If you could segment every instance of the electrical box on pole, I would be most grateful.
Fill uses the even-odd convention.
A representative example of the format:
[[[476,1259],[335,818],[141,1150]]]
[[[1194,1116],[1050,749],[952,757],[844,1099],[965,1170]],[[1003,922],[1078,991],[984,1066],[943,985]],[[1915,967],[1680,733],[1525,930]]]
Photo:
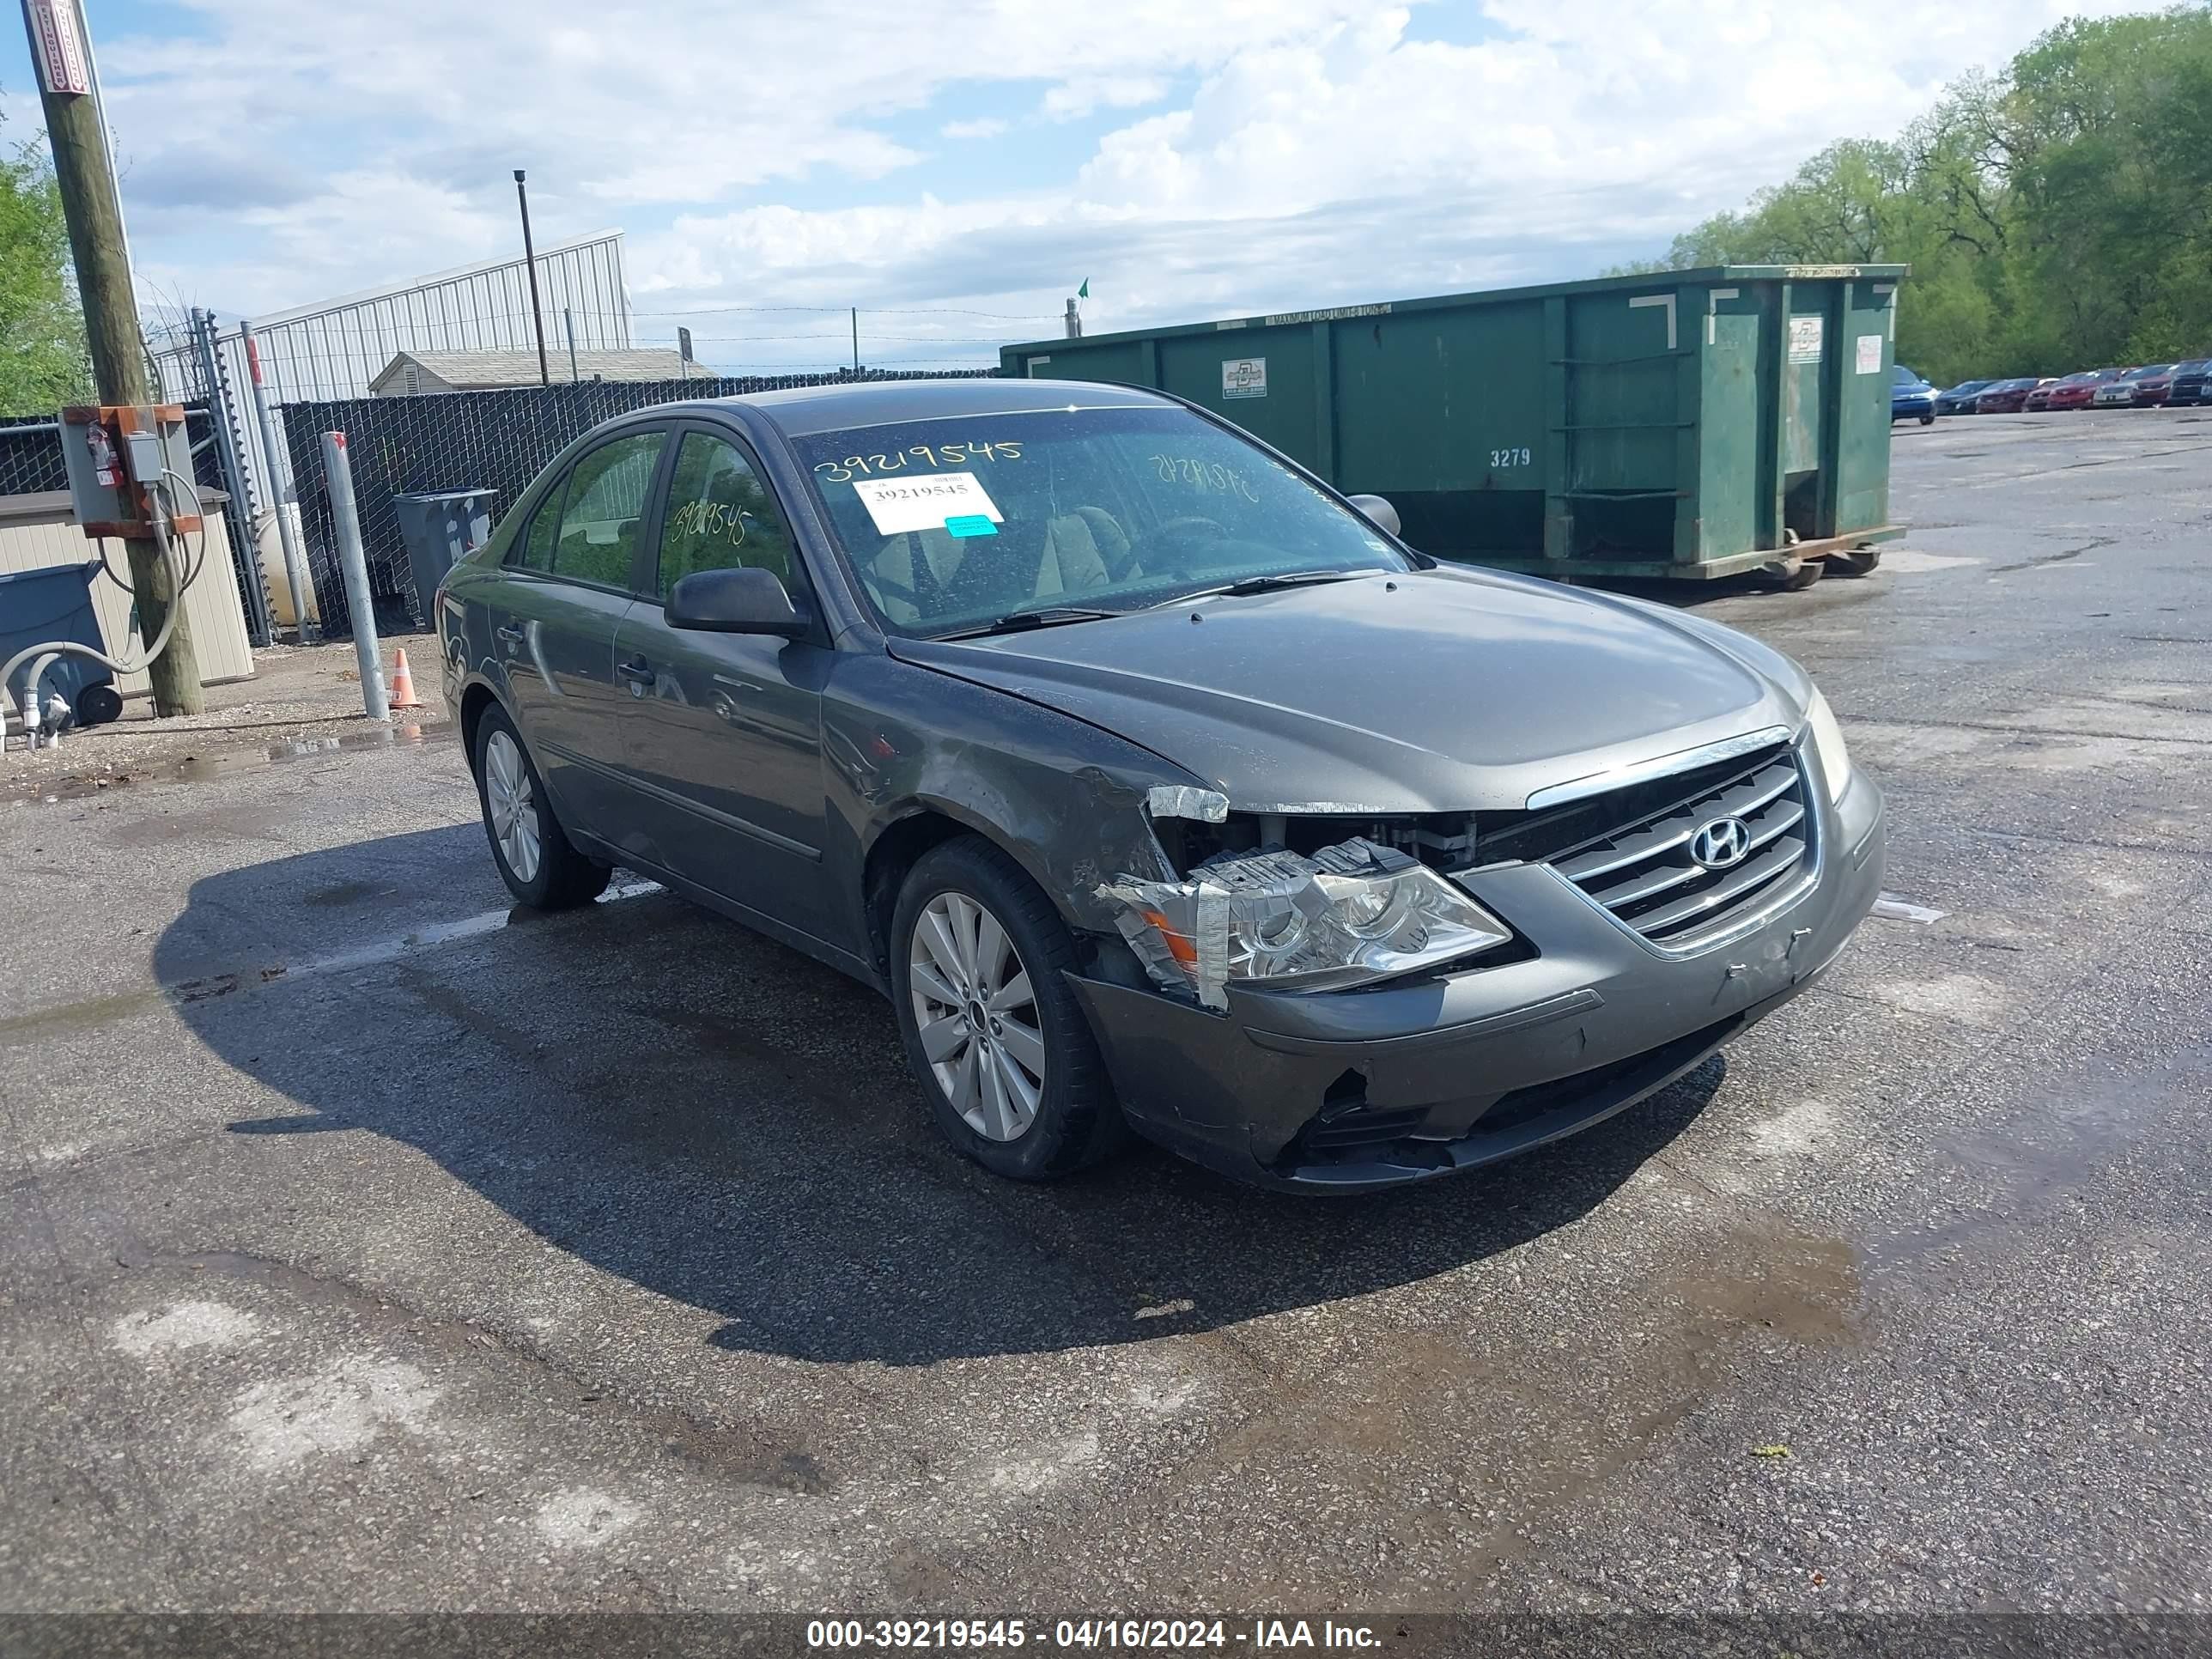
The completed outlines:
[[[145,538],[152,534],[155,516],[148,492],[161,487],[170,507],[167,519],[171,533],[195,532],[203,528],[190,446],[181,405],[90,406],[64,409],[58,416],[73,511],[81,532],[90,537]]]

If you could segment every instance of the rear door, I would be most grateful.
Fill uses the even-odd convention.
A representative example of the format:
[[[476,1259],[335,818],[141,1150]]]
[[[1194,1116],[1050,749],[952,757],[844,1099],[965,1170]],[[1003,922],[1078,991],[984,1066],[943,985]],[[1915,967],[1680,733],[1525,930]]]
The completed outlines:
[[[618,626],[615,669],[625,684],[624,761],[634,799],[665,867],[772,919],[818,937],[829,930],[820,867],[825,813],[820,733],[821,692],[835,653],[816,640],[700,632],[669,627],[664,606],[677,581],[697,570],[750,566],[774,573],[804,615],[821,614],[786,516],[750,450],[728,428],[689,422],[677,432],[654,540],[641,564],[637,599]]]
[[[507,684],[510,707],[557,809],[568,822],[618,843],[622,820],[620,685],[614,671],[615,630],[631,604],[630,568],[668,434],[665,424],[615,434],[579,457],[544,500],[510,550],[500,611],[493,615],[492,647]]]

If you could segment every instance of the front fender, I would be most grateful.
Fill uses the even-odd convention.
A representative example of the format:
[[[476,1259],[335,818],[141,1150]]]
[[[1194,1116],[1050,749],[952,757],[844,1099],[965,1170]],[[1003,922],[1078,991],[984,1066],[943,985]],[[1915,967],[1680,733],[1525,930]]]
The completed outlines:
[[[935,812],[971,829],[1013,857],[1043,890],[1072,927],[1091,932],[1115,932],[1114,906],[1096,896],[1099,885],[1121,874],[1172,879],[1146,813],[1148,791],[1163,785],[1206,788],[1202,781],[1127,738],[1024,699],[883,655],[856,656],[838,666],[823,710],[825,776],[833,810],[831,829],[858,876],[879,839],[919,812]]]

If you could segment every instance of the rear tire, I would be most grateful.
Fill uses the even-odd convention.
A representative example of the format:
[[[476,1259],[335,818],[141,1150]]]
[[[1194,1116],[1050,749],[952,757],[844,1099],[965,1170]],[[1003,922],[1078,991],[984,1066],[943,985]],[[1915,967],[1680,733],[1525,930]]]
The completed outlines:
[[[1079,967],[1073,938],[1048,899],[1008,855],[979,837],[966,835],[938,845],[919,861],[902,887],[893,921],[889,969],[892,998],[909,1062],[941,1133],[962,1152],[999,1176],[1027,1182],[1058,1179],[1098,1161],[1121,1146],[1127,1134],[1102,1056],[1066,973]]]
[[[485,826],[495,863],[508,889],[520,902],[541,910],[561,910],[592,902],[605,889],[611,876],[611,866],[587,858],[571,843],[555,815],[533,761],[505,711],[495,704],[485,710],[477,725],[474,766]]]
[[[1919,417],[1920,423],[1924,426],[1932,425],[1935,422],[1936,416],[1929,413]]]

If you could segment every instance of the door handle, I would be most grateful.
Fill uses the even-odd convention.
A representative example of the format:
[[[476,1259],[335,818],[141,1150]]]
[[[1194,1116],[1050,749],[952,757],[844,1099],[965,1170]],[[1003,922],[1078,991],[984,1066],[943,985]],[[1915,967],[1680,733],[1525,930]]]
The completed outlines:
[[[634,684],[641,686],[650,686],[655,683],[656,675],[648,661],[641,655],[617,665],[617,671],[619,675]]]
[[[496,637],[512,646],[520,647],[526,640],[526,632],[522,627],[510,624],[499,627],[495,631]]]

